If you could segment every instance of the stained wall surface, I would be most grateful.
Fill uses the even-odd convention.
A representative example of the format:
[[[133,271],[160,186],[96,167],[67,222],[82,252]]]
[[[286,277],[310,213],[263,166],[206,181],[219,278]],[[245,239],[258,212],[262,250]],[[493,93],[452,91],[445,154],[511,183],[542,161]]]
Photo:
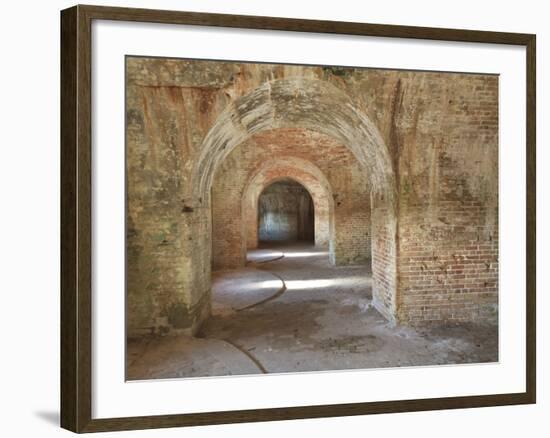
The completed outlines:
[[[480,320],[496,321],[498,312],[498,77],[490,75],[401,71],[141,58],[127,58],[127,215],[128,333],[194,331],[209,312],[210,274],[215,228],[226,227],[230,236],[234,214],[241,217],[242,181],[248,180],[252,159],[268,146],[270,160],[279,148],[285,148],[284,154],[315,161],[332,185],[335,225],[340,210],[360,202],[366,209],[350,208],[344,222],[351,216],[349,228],[364,226],[371,243],[376,307],[389,319],[399,323],[417,324]],[[212,214],[217,192],[215,179],[230,169],[235,178],[224,181],[223,191],[235,195],[234,211],[221,216]],[[343,166],[338,154],[313,160],[312,155],[330,141],[356,159]],[[305,137],[294,149],[285,137]]]

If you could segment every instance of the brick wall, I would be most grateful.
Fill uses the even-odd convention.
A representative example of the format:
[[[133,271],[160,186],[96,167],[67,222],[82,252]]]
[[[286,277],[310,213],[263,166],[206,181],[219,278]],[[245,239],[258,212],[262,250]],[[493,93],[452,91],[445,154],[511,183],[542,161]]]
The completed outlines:
[[[208,315],[210,306],[210,213],[200,209],[187,212],[185,206],[181,201],[181,177],[180,168],[183,158],[174,138],[174,132],[169,129],[161,129],[153,120],[170,120],[166,106],[162,105],[166,90],[156,90],[144,89],[134,84],[129,89],[127,104],[127,223],[126,244],[127,282],[127,323],[129,336],[137,336],[147,333],[183,332],[190,333],[196,331],[202,320]]]
[[[216,184],[212,185],[212,202],[211,206],[212,216],[212,259],[211,264],[213,270],[232,269],[245,265],[246,259],[246,248],[242,236],[244,229],[242,221],[242,181],[247,175],[246,167],[235,157],[228,157],[226,165],[232,169],[232,178],[226,180],[223,185]]]
[[[400,322],[410,324],[474,321],[497,322],[498,316],[498,80],[495,76],[457,75],[458,84],[440,84],[441,75],[436,75],[417,85],[413,93],[432,93],[431,107],[415,117],[406,115],[404,109],[414,102],[404,89],[394,116],[395,141],[401,151],[400,167],[399,229],[397,317]],[[411,129],[416,131],[414,142],[403,134]]]
[[[433,217],[427,216],[424,206],[409,209],[406,216],[400,219],[400,248],[399,257],[400,301],[398,317],[400,321],[417,324],[429,321],[496,321],[498,313],[496,297],[498,290],[498,224],[494,222],[487,222],[487,217],[495,217],[495,211],[490,212],[478,202],[441,202],[436,220],[440,224],[434,223]]]
[[[391,322],[396,322],[396,295],[397,283],[396,234],[397,228],[395,214],[393,208],[389,200],[382,197],[373,196],[372,203],[372,261],[373,283],[373,304],[377,310]]]
[[[370,264],[371,258],[371,213],[370,196],[367,183],[360,177],[362,169],[354,166],[349,168],[349,173],[341,173],[337,180],[333,176],[333,183],[337,189],[334,195],[334,211],[335,237],[333,245],[333,251],[328,252],[332,263],[336,265]]]

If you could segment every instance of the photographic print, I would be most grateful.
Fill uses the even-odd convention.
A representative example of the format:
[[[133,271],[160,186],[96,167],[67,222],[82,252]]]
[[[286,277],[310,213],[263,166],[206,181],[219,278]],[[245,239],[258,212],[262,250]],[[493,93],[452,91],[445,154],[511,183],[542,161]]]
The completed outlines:
[[[498,159],[499,76],[490,74],[395,70],[346,66],[315,66],[126,56],[126,377],[131,380],[309,372],[399,367],[455,365],[498,361],[498,278],[499,274]]]

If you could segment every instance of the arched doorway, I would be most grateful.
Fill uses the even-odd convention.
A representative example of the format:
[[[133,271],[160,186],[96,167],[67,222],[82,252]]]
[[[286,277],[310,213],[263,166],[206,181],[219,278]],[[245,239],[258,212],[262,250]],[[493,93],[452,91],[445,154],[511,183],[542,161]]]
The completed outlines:
[[[332,239],[333,234],[333,198],[331,186],[323,173],[313,164],[305,160],[294,157],[279,157],[261,165],[247,183],[242,194],[242,220],[244,228],[243,235],[243,255],[247,249],[252,249],[257,247],[259,241],[257,224],[258,210],[258,198],[263,190],[272,183],[280,179],[290,178],[304,187],[311,196],[315,210],[314,221],[314,242],[316,246],[323,247],[327,246]]]
[[[398,297],[397,298],[396,236],[397,222],[395,208],[396,192],[393,168],[389,153],[378,130],[365,114],[355,106],[353,100],[339,88],[325,81],[302,78],[292,78],[267,82],[249,93],[234,101],[220,114],[201,145],[200,155],[191,172],[191,179],[186,198],[191,203],[209,208],[210,189],[216,170],[234,148],[255,134],[265,130],[289,127],[297,127],[319,132],[334,138],[350,149],[363,168],[369,180],[368,189],[371,195],[373,296],[373,304],[386,318],[393,322],[396,318]],[[192,263],[210,264],[210,260],[196,260]]]

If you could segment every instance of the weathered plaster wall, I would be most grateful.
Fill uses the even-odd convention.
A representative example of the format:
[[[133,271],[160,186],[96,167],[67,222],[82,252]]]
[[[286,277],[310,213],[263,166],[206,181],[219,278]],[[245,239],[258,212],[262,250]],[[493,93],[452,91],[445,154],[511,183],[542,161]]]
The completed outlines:
[[[208,310],[211,220],[215,227],[217,218],[210,215],[210,183],[225,158],[241,144],[252,141],[252,137],[281,129],[296,129],[323,134],[352,151],[368,184],[367,191],[385,196],[386,214],[392,221],[384,221],[388,245],[377,242],[375,222],[382,213],[373,211],[373,252],[391,257],[395,273],[381,265],[374,289],[381,291],[384,284],[394,294],[384,311],[405,323],[460,321],[496,317],[497,302],[498,224],[498,77],[485,75],[312,67],[157,59],[127,58],[128,273],[129,333],[151,328],[156,330],[191,329]]]

